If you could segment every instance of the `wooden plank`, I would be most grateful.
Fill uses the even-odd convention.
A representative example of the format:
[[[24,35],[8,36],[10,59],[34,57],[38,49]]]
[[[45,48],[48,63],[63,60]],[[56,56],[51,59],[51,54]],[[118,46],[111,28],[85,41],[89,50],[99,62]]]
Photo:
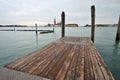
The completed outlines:
[[[104,76],[99,66],[95,56],[93,51],[91,49],[90,51],[90,55],[91,53],[90,57],[91,55],[92,64],[95,77],[95,80],[105,80]]]
[[[38,69],[36,68],[40,66],[38,65],[41,65],[45,63],[45,61],[47,61],[53,54],[54,56],[53,52],[55,51],[50,51],[52,52],[48,52],[50,53],[40,57],[38,56],[37,55],[34,61],[33,59],[33,61],[28,63],[27,66],[22,67],[20,70],[23,71],[31,73],[36,69]],[[51,48],[54,49],[54,48],[55,47]],[[47,53],[47,52],[46,51],[46,53]]]
[[[53,48],[51,48],[50,50],[53,50],[52,51],[48,53],[49,50],[44,53],[44,52],[41,53],[46,54],[46,55],[42,55],[42,56],[36,56],[36,58],[35,58],[36,60],[30,63],[30,64],[26,65],[30,67],[24,67],[23,69],[20,69],[26,72],[32,73],[33,71],[37,69],[37,67],[39,67],[39,65],[41,65],[44,64],[44,62],[48,60],[48,58],[50,58],[56,50],[55,49],[60,48],[60,47],[56,47],[56,46],[60,46],[60,45],[57,45],[55,44],[53,47]],[[52,46],[51,46],[52,47]],[[47,53],[47,54],[46,53]]]
[[[70,46],[68,47],[67,48],[67,49],[64,53],[64,54],[61,59],[57,62],[53,68],[48,74],[47,76],[51,79],[55,79],[58,73],[62,66],[63,66],[64,62],[67,58],[70,53],[69,53],[72,49],[74,47]]]
[[[62,61],[68,48],[66,44],[65,47],[64,47],[60,49],[60,48],[55,51],[58,55],[56,56],[55,57],[47,67],[47,68],[44,69],[44,71],[42,71],[41,76],[45,76],[45,77],[50,74],[48,73],[53,70],[51,69],[56,69],[53,67],[56,67],[60,62],[61,59]],[[61,64],[59,67],[62,66]],[[57,71],[56,70],[56,72],[57,72]]]
[[[39,62],[36,60],[41,60],[45,57],[47,57],[51,54],[50,53],[52,53],[52,50],[48,55],[47,51],[48,51],[54,48],[54,46],[49,47],[47,50],[42,51],[42,55],[39,51],[37,55],[33,55],[33,56],[27,59],[24,60],[26,61],[22,61],[22,63],[14,68],[14,69],[24,71],[24,69],[27,69],[25,68],[31,66],[29,65],[34,65],[35,62]],[[37,59],[38,58],[40,59]]]
[[[51,49],[52,44],[53,43],[49,44],[46,46],[31,53],[23,57],[16,60],[12,62],[7,65],[5,65],[5,67],[12,68],[14,68],[21,65],[23,63],[27,63],[24,61],[29,60],[35,56],[39,54],[40,55],[44,55],[41,53],[42,54],[38,53],[41,52],[48,50],[46,49]],[[34,54],[33,55],[33,53],[34,53]]]
[[[35,75],[40,75],[40,74],[48,65],[54,58],[57,54],[53,51],[55,50],[53,50],[50,52],[49,53],[53,52],[52,53],[49,57],[44,59],[44,61],[42,61],[42,64],[38,65],[38,67],[31,73]]]
[[[75,52],[72,59],[69,67],[67,72],[65,76],[65,79],[63,80],[74,80],[75,78],[75,74],[76,76],[75,71],[76,73],[76,67],[79,54],[78,56],[78,54],[79,48],[78,50],[76,47]]]
[[[89,67],[87,67],[89,71],[89,73],[90,80],[95,80],[94,72],[93,69],[92,65],[93,65],[91,60],[93,59],[90,57],[91,55],[90,51],[91,52],[89,49],[90,46],[85,46],[86,51],[85,52],[85,57],[87,54],[88,62],[87,60],[88,64]],[[84,80],[87,80],[87,78],[85,76],[86,79]],[[88,75],[88,74],[84,74],[87,75]]]
[[[100,67],[103,74],[105,78],[105,80],[114,80],[114,79],[111,73],[107,68],[106,65],[103,60],[96,48],[93,46],[91,46],[91,48],[94,52],[96,58],[98,62],[99,67]]]
[[[36,51],[28,55],[13,62],[6,66],[7,68],[16,70],[39,76],[49,78],[52,80],[114,80],[113,76],[107,68],[102,58],[97,50],[94,45],[90,38],[84,37],[78,38],[80,37],[64,37],[60,39]]]
[[[74,54],[73,50],[78,46],[75,45],[70,51],[65,61],[64,62],[63,66],[61,68],[56,77],[57,80],[60,79],[58,80],[63,80],[64,79],[66,74],[71,61]]]
[[[41,76],[45,76],[46,77],[47,74],[48,74],[49,70],[51,70],[51,67],[53,69],[52,67],[54,65],[56,66],[56,64],[54,63],[55,62],[55,60],[57,61],[56,59],[58,58],[59,61],[59,58],[58,57],[61,57],[62,55],[64,55],[65,51],[67,50],[66,45],[62,45],[62,47],[61,48],[59,48],[59,50],[56,50],[54,52],[56,55],[53,57],[53,59],[51,59],[51,61],[49,62],[49,60],[45,62],[49,62],[48,64],[46,63],[47,65],[42,67],[42,68],[40,64],[39,68],[36,69],[36,71],[33,72],[33,74],[37,74]],[[42,70],[38,72],[38,70]],[[60,50],[60,52],[58,52]],[[43,73],[44,71],[45,73]],[[52,74],[49,74],[52,75]],[[51,65],[51,64],[53,64]],[[55,60],[54,60],[55,59]],[[54,68],[55,69],[55,68]],[[47,70],[46,69],[47,69]],[[36,72],[37,72],[37,73]]]
[[[85,71],[84,72],[85,72],[85,77],[84,78],[85,78],[85,80],[88,80],[89,79],[89,80],[93,80],[93,77],[91,76],[92,75],[92,73],[90,73],[91,71],[90,71],[91,65],[90,64],[91,61],[90,61],[90,58],[89,58],[89,50],[88,50],[88,46],[83,46],[84,47],[84,50],[83,51],[84,51],[84,55],[85,55],[85,63],[84,63],[85,65],[84,66],[85,67]],[[85,51],[84,50],[85,50]]]
[[[77,62],[75,76],[75,80],[84,80],[84,65],[85,61],[84,63],[85,60],[84,59],[85,55],[83,50],[85,49],[81,46],[77,47],[79,48],[78,57],[78,61]]]

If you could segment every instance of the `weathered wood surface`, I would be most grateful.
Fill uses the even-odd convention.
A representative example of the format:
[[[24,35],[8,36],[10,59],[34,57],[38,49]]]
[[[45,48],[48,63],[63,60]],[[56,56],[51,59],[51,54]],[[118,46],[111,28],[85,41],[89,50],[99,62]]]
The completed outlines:
[[[91,7],[91,39],[94,43],[95,30],[95,6],[93,4]]]
[[[13,70],[1,67],[0,68],[0,80],[49,80],[51,79],[43,78],[38,76],[25,73]]]
[[[62,27],[62,36],[60,37],[64,37],[65,35],[65,13],[63,11],[61,15]]]
[[[51,43],[44,47],[28,55],[13,62],[5,66],[7,68],[16,70],[28,73],[39,76],[51,79],[52,80],[114,80],[114,79],[111,73],[107,68],[102,58],[92,42],[90,38],[85,37],[81,38],[77,37],[64,37],[60,39],[52,43]]]

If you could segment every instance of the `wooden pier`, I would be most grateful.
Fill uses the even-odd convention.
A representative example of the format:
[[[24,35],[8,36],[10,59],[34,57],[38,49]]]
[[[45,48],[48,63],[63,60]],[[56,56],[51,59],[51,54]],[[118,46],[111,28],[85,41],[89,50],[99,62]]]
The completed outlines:
[[[35,51],[36,52],[31,53],[26,56],[19,59],[5,66],[5,68],[22,72],[42,77],[47,78],[51,80],[114,80],[114,79],[111,73],[107,68],[102,58],[97,50],[95,46],[91,40],[91,38],[85,37],[64,37],[51,43],[42,48]]]

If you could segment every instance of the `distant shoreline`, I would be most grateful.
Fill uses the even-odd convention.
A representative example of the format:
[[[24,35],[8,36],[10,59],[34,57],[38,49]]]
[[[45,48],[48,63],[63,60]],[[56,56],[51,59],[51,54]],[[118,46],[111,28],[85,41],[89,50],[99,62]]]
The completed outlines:
[[[119,25],[117,24],[96,24],[95,27],[117,27]],[[35,27],[33,26],[21,25],[0,25],[0,27]],[[91,25],[87,24],[83,26],[79,26],[73,25],[75,26],[71,25],[73,26],[69,25],[66,25],[66,27],[91,27]],[[54,27],[52,26],[37,26],[40,27]],[[56,27],[62,27],[60,26],[53,26]]]
[[[117,24],[96,24],[95,27],[117,27],[119,25]],[[83,27],[91,27],[91,25],[87,24]]]
[[[0,25],[0,27],[28,27],[25,25]]]

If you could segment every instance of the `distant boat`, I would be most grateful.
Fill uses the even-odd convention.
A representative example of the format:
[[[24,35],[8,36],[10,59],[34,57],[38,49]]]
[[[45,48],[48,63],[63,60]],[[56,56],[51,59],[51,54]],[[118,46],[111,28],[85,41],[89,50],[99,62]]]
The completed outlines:
[[[48,30],[40,32],[40,34],[50,33],[54,33],[54,31],[52,30]]]

